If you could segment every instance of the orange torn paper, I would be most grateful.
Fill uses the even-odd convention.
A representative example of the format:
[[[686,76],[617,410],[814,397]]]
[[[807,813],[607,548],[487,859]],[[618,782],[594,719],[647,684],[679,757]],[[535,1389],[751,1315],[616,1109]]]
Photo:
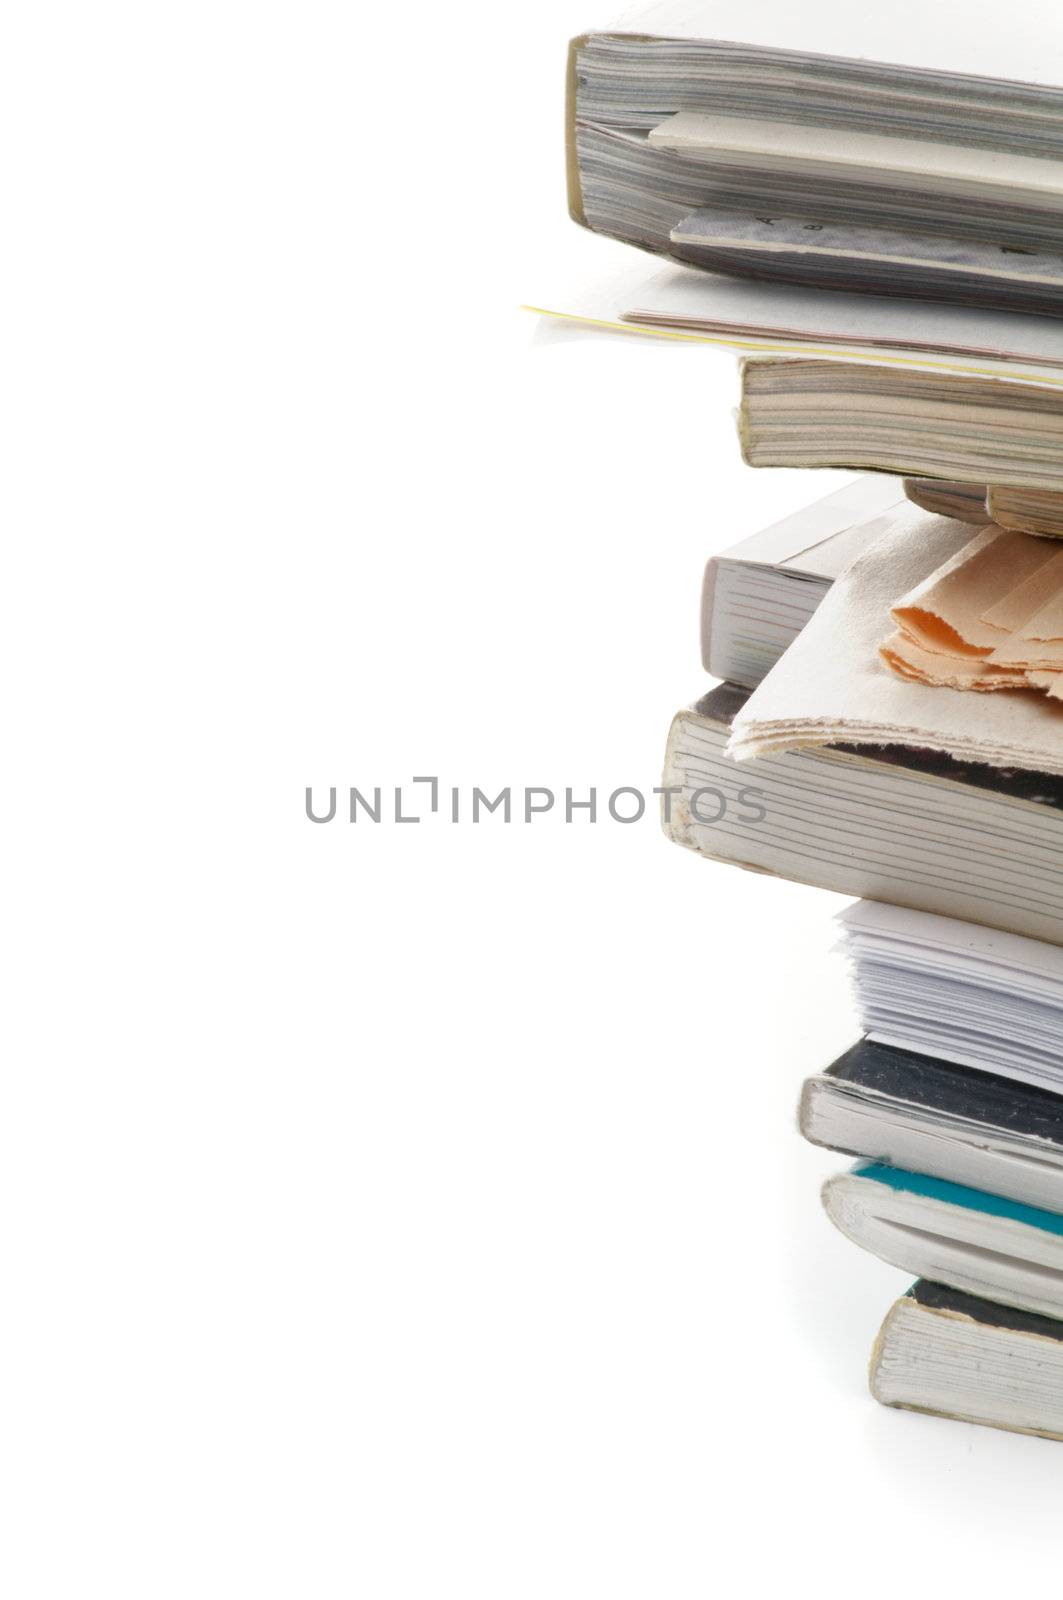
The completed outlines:
[[[1063,592],[1058,592],[993,652],[989,659],[994,665],[1023,668],[1028,671],[1063,671]]]
[[[1030,578],[1061,553],[1051,542],[993,526],[982,530],[948,562],[892,608],[891,615],[901,630],[925,651],[950,656],[988,656],[1004,639],[1001,629],[986,621],[984,616],[1010,591]]]
[[[954,554],[890,609],[898,629],[879,648],[880,659],[899,677],[933,687],[972,692],[1029,689],[1063,703],[1063,551],[1046,539],[994,527],[985,529],[959,547]]]
[[[1013,634],[1050,602],[1063,586],[1063,551],[1058,551],[1050,560],[1039,567],[1024,581],[1020,582],[984,613],[982,620],[1005,636]]]
[[[1027,672],[993,665],[984,659],[970,656],[948,655],[923,649],[902,631],[897,631],[879,648],[883,661],[900,677],[937,687],[983,692],[1027,687]]]

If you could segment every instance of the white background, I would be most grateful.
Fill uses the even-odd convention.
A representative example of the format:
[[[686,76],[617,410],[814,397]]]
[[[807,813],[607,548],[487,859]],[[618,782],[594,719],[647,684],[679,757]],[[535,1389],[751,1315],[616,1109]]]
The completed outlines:
[[[858,1584],[864,1593],[1058,1579],[1060,1447],[878,1409],[865,1392],[865,1363],[880,1320],[906,1280],[833,1234],[816,1196],[835,1159],[803,1146],[792,1125],[802,1075],[826,1065],[854,1033],[831,928],[835,897],[707,864],[665,842],[655,823],[308,824],[303,788],[390,786],[432,772],[447,786],[653,787],[672,711],[704,691],[695,627],[705,557],[832,485],[742,468],[733,434],[734,363],[707,348],[543,334],[518,302],[539,299],[561,253],[590,273],[613,252],[565,220],[560,130],[565,38],[593,20],[571,5],[356,8],[213,3],[20,7],[6,17],[0,63],[5,233],[2,342],[5,1030],[0,1129],[0,1583],[6,1596],[637,1599]]]

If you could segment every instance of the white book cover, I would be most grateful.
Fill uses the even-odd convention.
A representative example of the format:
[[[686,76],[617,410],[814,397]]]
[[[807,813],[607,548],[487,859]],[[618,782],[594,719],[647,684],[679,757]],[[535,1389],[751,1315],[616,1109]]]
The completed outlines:
[[[759,47],[891,64],[945,74],[966,74],[1016,82],[1049,85],[1063,81],[1063,59],[1045,43],[1059,37],[1059,8],[1049,0],[1022,0],[1006,7],[988,0],[967,0],[962,9],[915,0],[895,0],[888,6],[855,6],[839,2],[797,7],[788,0],[760,0],[753,6],[733,0],[660,0],[628,9],[610,31],[676,39],[726,41]]]
[[[715,676],[747,683],[745,674],[734,671],[731,606],[721,591],[720,579],[736,568],[763,569],[764,577],[776,580],[790,576],[798,585],[815,579],[817,597],[866,547],[865,526],[889,510],[904,504],[905,498],[900,481],[887,475],[868,474],[856,478],[850,483],[711,557],[705,568],[701,604],[701,652],[704,668]],[[772,598],[765,593],[760,601],[764,627],[772,626]]]

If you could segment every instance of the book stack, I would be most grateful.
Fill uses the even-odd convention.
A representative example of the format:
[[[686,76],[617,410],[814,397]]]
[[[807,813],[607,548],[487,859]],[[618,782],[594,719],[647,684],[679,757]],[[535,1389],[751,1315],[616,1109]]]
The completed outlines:
[[[687,3],[652,6],[618,31],[574,39],[569,56],[568,177],[571,213],[585,226],[673,260],[649,280],[629,273],[568,311],[595,321],[743,345],[739,442],[751,467],[851,467],[861,477],[709,562],[702,597],[702,658],[719,685],[673,719],[663,776],[665,832],[699,855],[856,896],[840,920],[864,1036],[803,1089],[798,1120],[807,1140],[858,1159],[824,1186],[826,1215],[850,1240],[918,1278],[887,1316],[871,1355],[871,1390],[882,1403],[1063,1439],[1063,319],[1063,90],[1042,82],[1043,28],[1023,27],[1023,12],[976,9],[989,34],[942,26],[931,8],[908,8],[892,61],[880,45],[890,18],[785,7]]]

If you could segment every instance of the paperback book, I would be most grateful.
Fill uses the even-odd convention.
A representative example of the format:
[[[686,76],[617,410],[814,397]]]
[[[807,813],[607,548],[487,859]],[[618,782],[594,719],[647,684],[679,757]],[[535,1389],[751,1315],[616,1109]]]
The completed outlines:
[[[881,1404],[1052,1439],[1063,1439],[1063,1322],[1033,1313],[1009,1308],[945,1286],[920,1280],[891,1309],[880,1331],[871,1356],[869,1377],[872,1394]]]

